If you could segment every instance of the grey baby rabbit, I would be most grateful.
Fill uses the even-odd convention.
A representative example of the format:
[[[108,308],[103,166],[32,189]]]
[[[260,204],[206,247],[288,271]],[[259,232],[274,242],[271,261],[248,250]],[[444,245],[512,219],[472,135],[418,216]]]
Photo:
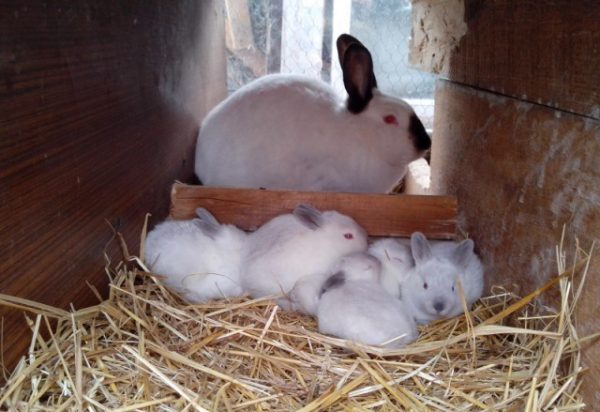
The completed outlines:
[[[483,268],[479,259],[473,250],[474,244],[470,238],[460,243],[450,242],[437,242],[430,244],[422,233],[416,232],[411,235],[411,249],[415,264],[409,272],[401,286],[401,299],[407,303],[417,323],[427,323],[436,319],[452,317],[458,315],[464,311],[457,284],[460,281],[468,308],[480,297],[483,291]]]
[[[400,296],[400,286],[414,265],[414,260],[411,253],[410,242],[404,239],[390,238],[385,238],[374,241],[370,246],[368,250],[370,254],[376,257],[381,263],[381,282],[385,290],[392,295],[399,298]]]
[[[243,258],[241,277],[242,287],[254,297],[258,297],[289,292],[299,278],[326,272],[340,257],[353,252],[367,250],[367,234],[352,218],[334,211],[320,211],[308,205],[298,205],[292,213],[277,216],[249,235]]]
[[[358,342],[371,345],[384,345],[390,348],[399,348],[415,340],[418,335],[413,317],[403,302],[385,291],[380,278],[380,264],[376,258],[367,254],[363,254],[343,262],[338,271],[328,278],[323,285],[317,311],[318,327],[321,333],[328,334]]]
[[[242,249],[246,241],[247,234],[233,225],[222,225],[205,209],[197,209],[198,219],[183,221],[172,220],[159,223],[147,236],[145,246],[145,259],[152,271],[165,277],[163,282],[191,302],[203,302],[214,298],[240,296],[242,292],[239,276]]]
[[[297,311],[309,315],[316,316],[319,303],[323,290],[331,287],[331,282],[336,280],[331,275],[342,271],[346,272],[346,276],[356,280],[362,279],[367,280],[378,280],[381,265],[376,258],[364,252],[356,252],[344,256],[335,263],[331,269],[327,272],[303,277],[299,279],[286,297],[278,301],[278,304],[285,310]]]

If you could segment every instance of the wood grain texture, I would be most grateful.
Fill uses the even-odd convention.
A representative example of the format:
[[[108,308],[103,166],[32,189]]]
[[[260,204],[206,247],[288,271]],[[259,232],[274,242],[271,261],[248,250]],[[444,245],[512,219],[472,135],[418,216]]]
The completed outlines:
[[[407,237],[415,231],[421,231],[431,238],[453,239],[456,235],[457,202],[453,196],[421,196],[341,193],[331,192],[304,192],[277,190],[237,189],[186,185],[175,183],[172,189],[171,198],[171,217],[178,219],[188,219],[194,217],[196,208],[203,207],[210,211],[220,222],[233,224],[245,230],[253,230],[273,217],[283,213],[290,213],[298,203],[308,203],[321,210],[335,210],[353,217],[367,232],[370,236],[396,236]]]
[[[97,302],[85,281],[105,292],[107,283],[103,254],[112,233],[107,221],[123,232],[131,250],[136,250],[145,212],[164,217],[168,212],[169,192],[173,179],[190,180],[193,174],[193,151],[199,120],[225,93],[222,17],[219,1],[192,1],[164,2],[156,0],[116,1],[65,1],[0,1],[0,217],[0,292],[67,308],[72,302],[77,308]],[[0,307],[0,316],[4,317],[3,352],[5,366],[10,367],[28,343],[29,333],[21,313]],[[107,251],[113,260],[120,258],[116,245],[111,245]],[[198,76],[206,77],[205,81],[196,81]]]
[[[439,73],[450,80],[594,118],[600,119],[600,26],[600,2],[593,0],[572,1],[568,0],[464,0],[464,20],[468,26],[467,33],[463,37],[459,25],[445,26],[453,21],[444,9],[448,2],[436,0],[415,0],[413,4],[413,16],[419,16],[417,21],[413,21],[414,38],[421,39],[411,45],[411,62],[422,69]],[[457,47],[450,50],[444,46],[457,44],[456,35],[459,39]],[[432,26],[432,18],[441,23]]]
[[[562,230],[566,226],[565,252],[572,257],[575,238],[587,252],[595,240],[597,248],[576,316],[579,332],[582,337],[600,331],[600,254],[597,247],[600,237],[600,121],[566,113],[439,80],[436,95],[435,137],[432,149],[432,191],[439,194],[456,195],[460,205],[459,224],[474,240],[484,262],[487,286],[500,284],[523,295],[540,286],[557,271],[555,246],[560,242]],[[584,359],[590,370],[584,381],[584,394],[589,405],[596,405],[600,395],[597,383],[600,379],[600,345],[595,341],[585,348]],[[551,294],[543,298],[551,307],[558,303]]]

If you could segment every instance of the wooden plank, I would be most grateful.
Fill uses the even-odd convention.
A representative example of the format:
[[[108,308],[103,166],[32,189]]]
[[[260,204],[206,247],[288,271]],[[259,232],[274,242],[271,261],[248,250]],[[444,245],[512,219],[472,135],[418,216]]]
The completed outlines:
[[[228,51],[241,61],[243,65],[251,71],[255,77],[260,77],[266,75],[267,55],[257,47],[254,38],[253,28],[248,1],[246,0],[227,0],[223,3],[226,15],[225,24],[225,40]]]
[[[162,217],[168,213],[170,187],[174,179],[192,179],[195,141],[199,121],[183,109],[185,96],[198,96],[195,115],[201,117],[215,100],[225,96],[222,5],[220,0],[198,2],[191,0],[165,3],[159,0],[134,0],[126,2],[59,1],[49,3],[8,1],[0,7],[0,182],[0,292],[68,309],[71,302],[77,308],[98,303],[86,281],[103,292],[107,290],[104,253],[112,233],[107,220],[123,233],[132,252],[137,251],[141,229],[146,211]],[[10,369],[28,346],[31,333],[20,311],[0,307],[3,330],[3,366]],[[106,251],[114,263],[122,257],[114,242]],[[202,82],[185,82],[189,70],[201,78],[214,75]]]
[[[450,239],[455,238],[456,230],[457,202],[454,196],[422,196],[320,192],[303,192],[279,190],[237,189],[197,186],[174,183],[171,194],[171,217],[178,219],[188,219],[194,217],[196,208],[203,207],[209,210],[220,222],[232,224],[246,230],[253,230],[274,216],[291,211],[298,203],[309,203],[321,210],[335,210],[351,216],[373,236],[398,236],[407,237],[415,231],[421,231],[431,238]]]
[[[226,15],[225,26],[225,35],[226,47],[233,51],[238,50],[251,49],[255,48],[254,36],[252,26],[252,22],[247,0],[225,0],[224,5]]]
[[[546,1],[530,0],[497,1],[463,0],[441,1],[437,0],[414,0],[413,5],[413,39],[410,61],[421,69],[437,73],[451,80],[528,101],[600,119],[600,3],[596,0],[550,0]]]
[[[575,239],[587,253],[595,240],[594,257],[576,314],[578,331],[582,337],[597,332],[600,313],[600,256],[598,249],[600,229],[600,121],[560,112],[550,108],[527,103],[441,80],[437,85],[435,128],[431,159],[433,192],[456,195],[459,199],[461,228],[473,238],[484,263],[487,285],[502,285],[524,296],[546,282],[557,270],[555,246],[561,241],[562,226],[566,224],[565,251],[572,264]],[[600,379],[600,345],[595,343],[586,346],[583,354],[585,363],[590,369],[583,382],[582,391],[589,406],[597,404],[598,383]],[[559,302],[551,293],[541,297],[544,303],[555,307]]]

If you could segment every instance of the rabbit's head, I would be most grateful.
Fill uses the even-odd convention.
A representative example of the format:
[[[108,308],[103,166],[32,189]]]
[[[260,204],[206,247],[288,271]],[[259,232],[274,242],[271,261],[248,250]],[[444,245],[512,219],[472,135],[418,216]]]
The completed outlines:
[[[349,112],[355,114],[353,123],[362,133],[364,129],[365,138],[373,139],[373,147],[382,154],[387,152],[392,156],[398,156],[399,152],[403,155],[388,161],[393,165],[400,164],[404,166],[409,162],[424,156],[431,146],[431,140],[422,123],[410,105],[403,100],[381,93],[377,88],[377,82],[374,74],[371,54],[365,46],[355,38],[343,33],[337,40],[338,57],[342,68],[345,88],[348,94],[346,105]]]
[[[293,213],[300,222],[312,230],[308,233],[314,246],[318,246],[323,252],[333,256],[340,256],[359,251],[364,251],[367,247],[367,235],[365,230],[350,217],[335,211],[326,211],[322,212],[308,205],[301,204],[294,209]]]
[[[380,281],[381,264],[377,258],[365,252],[356,252],[344,256],[335,263],[331,271],[333,273],[343,272],[346,280],[362,280],[378,282]]]
[[[411,248],[415,264],[402,285],[402,297],[411,307],[416,320],[421,323],[425,323],[437,319],[453,317],[463,312],[463,304],[459,290],[460,273],[464,270],[469,258],[473,252],[473,242],[469,240],[460,243],[453,252],[447,256],[436,256],[432,253],[430,245],[422,233],[416,232],[411,237]]]

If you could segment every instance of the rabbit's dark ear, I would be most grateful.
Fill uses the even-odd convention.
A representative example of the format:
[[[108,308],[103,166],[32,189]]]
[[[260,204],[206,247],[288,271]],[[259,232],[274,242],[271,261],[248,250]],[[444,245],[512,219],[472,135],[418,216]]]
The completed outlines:
[[[321,227],[323,218],[321,212],[313,207],[309,205],[305,204],[299,204],[293,211],[293,213],[304,225],[313,230],[315,230]]]
[[[332,289],[339,287],[343,285],[345,281],[345,273],[342,271],[338,271],[327,279],[324,283],[320,291],[319,298],[326,292]]]
[[[349,96],[347,104],[348,110],[354,113],[359,113],[365,108],[373,96],[372,90],[378,86],[373,71],[373,64],[370,52],[362,43],[355,38],[346,34],[342,34],[337,41],[338,55],[343,73],[344,85]]]
[[[345,53],[349,46],[353,44],[357,44],[364,47],[364,46],[359,40],[352,36],[348,34],[341,34],[336,41],[336,45],[338,53],[338,58],[341,66],[343,66],[344,58]]]

